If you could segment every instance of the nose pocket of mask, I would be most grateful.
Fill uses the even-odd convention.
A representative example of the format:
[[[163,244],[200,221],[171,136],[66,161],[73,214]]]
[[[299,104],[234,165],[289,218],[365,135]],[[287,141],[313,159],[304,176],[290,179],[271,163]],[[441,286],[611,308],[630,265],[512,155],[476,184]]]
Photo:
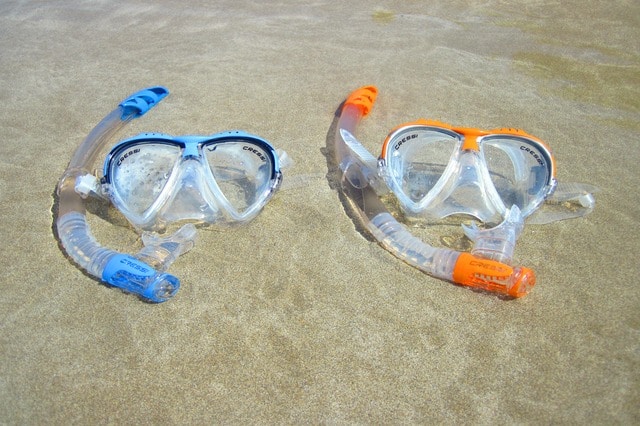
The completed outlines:
[[[162,218],[169,223],[181,220],[189,220],[202,221],[212,223],[220,216],[217,207],[211,204],[206,201],[207,185],[206,181],[207,177],[198,161],[192,158],[187,158],[180,163],[179,168],[175,173],[177,178],[173,179],[173,184],[172,188],[167,195],[170,197],[167,202],[163,207]]]
[[[203,146],[203,152],[213,176],[222,194],[236,212],[241,215],[261,203],[268,194],[274,168],[272,156],[265,148],[260,145],[241,140],[237,141],[228,141]]]

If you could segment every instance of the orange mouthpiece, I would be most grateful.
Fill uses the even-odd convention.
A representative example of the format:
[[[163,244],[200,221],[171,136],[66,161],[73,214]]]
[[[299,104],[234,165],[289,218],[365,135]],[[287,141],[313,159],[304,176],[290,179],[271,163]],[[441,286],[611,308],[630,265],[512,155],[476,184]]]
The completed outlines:
[[[514,267],[495,261],[476,257],[469,253],[463,253],[459,256],[454,268],[453,277],[453,281],[459,284],[501,294],[512,297],[517,298],[524,296],[532,289],[535,284],[536,280],[534,271],[525,267]]]

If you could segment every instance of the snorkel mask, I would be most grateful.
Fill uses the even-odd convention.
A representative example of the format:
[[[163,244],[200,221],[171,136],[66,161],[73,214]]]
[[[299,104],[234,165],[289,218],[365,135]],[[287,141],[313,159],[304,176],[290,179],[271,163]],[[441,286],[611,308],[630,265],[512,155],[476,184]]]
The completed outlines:
[[[241,131],[230,131],[207,136],[185,136],[177,137],[156,133],[146,133],[120,142],[111,149],[105,160],[102,176],[94,176],[90,171],[98,155],[115,134],[130,121],[143,115],[169,94],[165,87],[153,87],[138,92],[126,99],[98,124],[76,151],[58,186],[59,203],[56,223],[59,237],[65,250],[77,264],[106,283],[138,295],[147,301],[162,302],[174,296],[180,285],[178,278],[164,272],[176,258],[193,247],[196,234],[195,224],[233,225],[246,223],[256,216],[277,190],[282,179],[279,156],[268,141]],[[135,255],[121,254],[99,245],[91,233],[86,218],[85,198],[90,195],[110,200],[137,229],[145,231],[142,236],[145,247]],[[172,235],[164,236],[148,231],[165,231],[170,224],[188,222]]]
[[[277,154],[268,142],[258,137],[239,131],[231,131],[208,136],[188,136],[174,137],[162,134],[146,133],[121,142],[110,151],[104,165],[103,190],[113,203],[134,226],[143,230],[162,231],[169,224],[180,221],[189,220],[200,223],[233,225],[247,222],[257,215],[276,190],[281,180],[280,166]]]
[[[484,223],[499,222],[505,218],[509,209],[516,206],[523,218],[534,212],[555,189],[557,182],[555,178],[555,163],[550,149],[540,140],[520,130],[508,129],[499,129],[487,131],[469,128],[457,128],[435,121],[420,120],[400,126],[390,133],[384,142],[379,163],[380,172],[389,188],[396,196],[405,214],[409,216],[437,220],[453,215],[469,215]]]
[[[508,129],[484,130],[454,127],[435,121],[420,120],[399,126],[386,137],[379,160],[374,157],[357,141],[354,134],[360,119],[368,114],[376,99],[377,89],[371,85],[353,92],[345,102],[338,121],[335,150],[342,177],[342,189],[358,217],[379,243],[399,258],[431,275],[463,285],[512,297],[522,297],[535,285],[535,274],[531,269],[511,264],[516,241],[523,228],[525,218],[535,216],[544,203],[559,205],[571,204],[571,208],[556,209],[547,214],[538,215],[534,222],[541,223],[585,215],[593,209],[595,201],[590,191],[595,189],[583,184],[557,185],[555,164],[551,151],[542,141],[520,130]],[[414,236],[392,216],[378,197],[393,193],[405,217],[432,222],[452,215],[465,215],[494,226],[490,228],[462,225],[465,233],[475,244],[470,253],[430,246]]]

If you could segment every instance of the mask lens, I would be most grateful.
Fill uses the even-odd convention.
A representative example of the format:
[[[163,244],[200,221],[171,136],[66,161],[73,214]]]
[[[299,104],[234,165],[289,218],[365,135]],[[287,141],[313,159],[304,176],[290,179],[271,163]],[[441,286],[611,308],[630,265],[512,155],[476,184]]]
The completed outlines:
[[[397,187],[413,202],[419,202],[432,190],[444,172],[453,154],[459,148],[460,140],[456,135],[442,131],[426,128],[409,128],[397,135],[389,141],[391,154],[387,159],[387,163]]]
[[[112,190],[119,200],[124,203],[125,208],[135,214],[141,214],[150,207],[157,198],[167,182],[175,164],[181,153],[180,147],[163,143],[146,142],[138,144],[125,146],[117,150],[112,157],[110,168],[110,177]]]
[[[213,143],[203,146],[203,153],[214,177],[220,189],[225,197],[237,212],[241,213],[263,201],[269,193],[270,184],[275,167],[270,152],[261,145],[242,140],[237,141],[226,141],[222,143]]]
[[[522,211],[526,215],[543,201],[551,178],[551,167],[548,152],[538,144],[524,138],[499,135],[486,137],[482,140],[481,147],[492,181],[505,206],[517,205]]]

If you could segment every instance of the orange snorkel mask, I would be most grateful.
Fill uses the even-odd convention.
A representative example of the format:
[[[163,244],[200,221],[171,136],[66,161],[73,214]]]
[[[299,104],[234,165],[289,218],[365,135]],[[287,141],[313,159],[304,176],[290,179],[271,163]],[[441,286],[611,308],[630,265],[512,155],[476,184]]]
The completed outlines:
[[[439,122],[422,120],[403,125],[393,130],[386,139],[379,160],[372,156],[353,135],[361,118],[368,114],[377,96],[377,88],[370,86],[354,91],[344,103],[338,123],[335,142],[335,151],[342,175],[342,190],[363,224],[382,246],[401,259],[428,274],[464,285],[512,297],[520,297],[528,293],[535,284],[535,274],[530,268],[511,265],[515,243],[524,225],[524,219],[530,217],[540,223],[585,215],[593,209],[595,202],[589,185],[575,184],[561,186],[557,184],[553,157],[548,147],[538,139],[519,130],[503,129],[489,131],[453,127]],[[471,253],[433,247],[412,235],[410,231],[393,217],[378,197],[391,191],[395,195],[405,216],[435,219],[457,214],[469,215],[485,222],[502,221],[499,225],[488,229],[463,225],[464,232],[475,243]],[[560,210],[538,216],[538,209],[546,201],[561,203],[568,201],[580,206],[571,210]]]
[[[457,214],[467,214],[485,223],[498,222],[505,218],[509,209],[516,205],[524,218],[536,210],[555,189],[557,182],[555,178],[555,163],[550,149],[540,140],[520,130],[508,129],[484,130],[454,127],[440,122],[422,119],[398,127],[389,134],[384,142],[379,162],[379,172],[390,189],[396,196],[405,214],[412,217],[423,217],[429,219],[438,219]]]

